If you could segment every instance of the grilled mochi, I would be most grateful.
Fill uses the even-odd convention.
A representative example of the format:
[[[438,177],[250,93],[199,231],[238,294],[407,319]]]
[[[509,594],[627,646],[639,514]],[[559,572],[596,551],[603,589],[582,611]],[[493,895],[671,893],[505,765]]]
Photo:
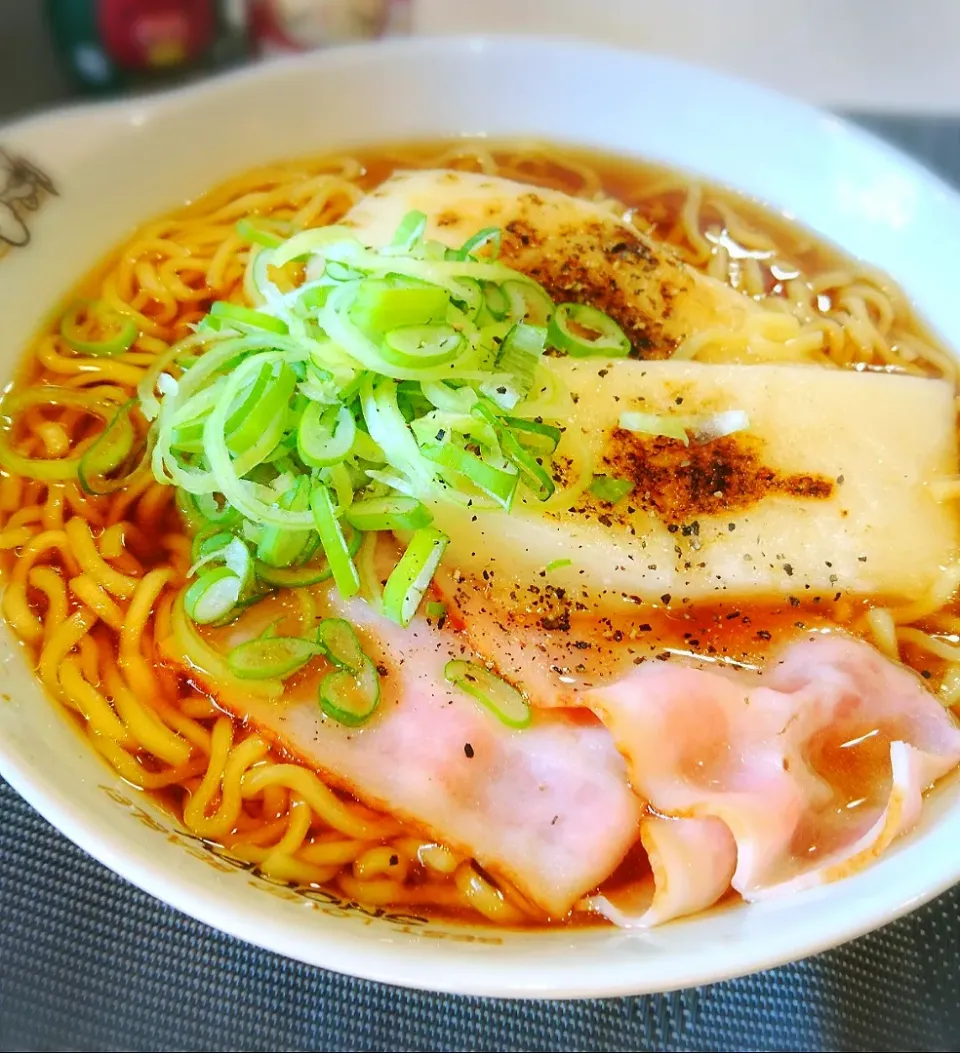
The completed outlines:
[[[585,461],[593,472],[628,481],[630,493],[611,506],[582,490],[571,503],[516,501],[510,513],[434,504],[437,525],[450,536],[446,567],[485,581],[493,593],[530,595],[546,583],[593,609],[635,602],[746,598],[864,596],[910,600],[924,593],[957,552],[959,526],[953,505],[937,503],[927,484],[957,474],[953,397],[949,384],[921,378],[800,366],[659,361],[707,331],[720,332],[752,362],[751,326],[761,312],[754,301],[690,268],[670,248],[645,237],[606,205],[488,175],[439,170],[396,173],[355,206],[343,220],[366,245],[387,245],[407,211],[422,210],[428,217],[426,235],[456,247],[484,226],[503,228],[502,260],[541,281],[555,301],[576,300],[607,310],[625,330],[642,360],[547,358],[546,365],[573,397],[553,466],[558,482],[571,486]],[[703,444],[620,429],[621,414],[632,411],[669,418],[706,420],[735,410],[749,422],[742,431]]]
[[[907,601],[926,593],[957,554],[958,524],[954,504],[939,502],[928,484],[957,475],[953,393],[948,383],[915,377],[791,366],[553,359],[549,364],[577,400],[555,456],[558,475],[586,458],[596,473],[624,480],[629,492],[613,505],[584,490],[569,504],[543,506],[533,498],[515,503],[511,513],[465,509],[438,502],[432,509],[438,526],[450,536],[447,566],[492,584],[493,591],[541,590],[546,584],[592,609],[624,602],[793,597],[832,599],[836,593]],[[636,411],[691,427],[687,441],[620,428],[621,415]],[[698,444],[695,430],[736,411],[744,429]]]
[[[554,301],[588,303],[609,313],[624,329],[636,351],[644,358],[666,358],[689,337],[715,329],[742,343],[748,353],[762,354],[770,339],[770,331],[752,330],[752,320],[768,316],[753,301],[686,265],[669,247],[651,240],[606,204],[588,201],[560,192],[492,176],[446,170],[428,170],[396,173],[354,206],[342,221],[366,246],[381,247],[389,244],[406,213],[416,210],[427,215],[426,236],[456,248],[483,228],[498,227],[504,232],[499,259],[541,283]],[[794,319],[782,316],[775,335],[782,341],[798,335]]]

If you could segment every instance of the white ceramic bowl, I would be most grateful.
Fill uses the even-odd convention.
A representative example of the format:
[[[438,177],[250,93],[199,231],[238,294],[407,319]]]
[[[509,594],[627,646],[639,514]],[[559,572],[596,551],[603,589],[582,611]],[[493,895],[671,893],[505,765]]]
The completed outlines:
[[[28,338],[55,301],[137,222],[177,205],[229,176],[261,162],[356,144],[468,135],[537,137],[592,146],[670,163],[739,189],[790,215],[894,276],[951,346],[960,347],[955,251],[960,242],[960,199],[916,164],[831,116],[717,75],[637,54],[566,43],[461,39],[345,49],[253,69],[173,94],[42,116],[0,131],[0,146],[29,158],[52,177],[59,196],[47,195],[29,221],[31,243],[0,258],[0,316],[3,320],[2,375],[8,378]],[[143,889],[198,919],[256,944],[309,963],[391,983],[462,993],[513,996],[601,996],[670,990],[757,970],[827,948],[892,920],[960,880],[960,782],[955,781],[928,801],[921,827],[897,843],[878,864],[850,880],[776,902],[724,911],[636,935],[602,929],[523,934],[425,923],[406,915],[369,911],[325,895],[305,897],[222,862],[108,771],[39,689],[8,631],[0,639],[0,774],[73,841]],[[12,230],[0,177],[0,234]]]

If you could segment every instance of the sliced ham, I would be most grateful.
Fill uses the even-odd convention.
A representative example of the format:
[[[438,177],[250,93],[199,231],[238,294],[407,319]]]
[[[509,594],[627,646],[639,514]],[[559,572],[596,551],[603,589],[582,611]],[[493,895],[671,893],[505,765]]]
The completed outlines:
[[[256,724],[332,782],[371,806],[389,812],[472,857],[493,874],[506,879],[552,917],[563,916],[579,898],[602,882],[616,867],[636,839],[642,806],[629,787],[624,763],[603,726],[558,713],[538,714],[530,728],[513,731],[443,679],[444,664],[452,657],[464,657],[455,634],[438,633],[419,620],[404,630],[375,614],[365,603],[355,601],[336,610],[358,628],[368,652],[386,666],[380,707],[366,727],[352,730],[325,718],[316,701],[316,681],[290,687],[281,701],[225,695],[213,682],[206,684],[223,705]]]
[[[711,906],[728,890],[736,866],[737,852],[735,842],[728,826],[721,820],[714,818],[668,818],[650,815],[641,823],[641,840],[653,873],[648,880],[638,881],[606,894],[588,897],[580,904],[581,908],[597,913],[622,928],[646,928],[701,911]]]
[[[919,817],[922,791],[960,763],[960,729],[911,671],[892,663],[865,643],[838,635],[819,635],[792,645],[761,677],[661,663],[647,663],[616,683],[585,693],[581,699],[601,717],[627,761],[632,785],[659,812],[672,816],[721,819],[730,829],[737,848],[737,862],[731,883],[747,900],[830,881],[862,868]]]

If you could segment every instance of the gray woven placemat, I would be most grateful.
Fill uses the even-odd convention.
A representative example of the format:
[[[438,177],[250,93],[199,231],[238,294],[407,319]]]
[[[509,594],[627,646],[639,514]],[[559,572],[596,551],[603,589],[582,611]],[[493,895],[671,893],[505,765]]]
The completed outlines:
[[[338,976],[245,945],[178,914],[130,886],[67,842],[0,781],[0,1050],[441,1050],[922,1050],[960,1050],[960,887],[900,922],[834,951],[768,973],[666,996],[560,1003],[545,1001],[522,1003],[422,994]],[[960,120],[871,119],[861,121],[914,153],[956,183],[960,183]]]

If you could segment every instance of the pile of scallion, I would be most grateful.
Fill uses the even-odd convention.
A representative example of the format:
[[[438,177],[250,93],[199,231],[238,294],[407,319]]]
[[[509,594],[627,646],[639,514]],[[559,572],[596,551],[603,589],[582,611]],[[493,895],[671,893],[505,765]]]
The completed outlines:
[[[110,493],[151,470],[158,481],[178,487],[178,504],[194,534],[192,581],[182,596],[183,610],[195,625],[223,625],[279,587],[308,586],[331,579],[345,599],[362,588],[355,558],[369,532],[394,531],[408,542],[378,599],[384,615],[405,627],[413,618],[449,540],[432,526],[427,503],[449,501],[481,509],[510,509],[515,499],[547,501],[556,490],[551,463],[568,403],[542,358],[547,349],[576,356],[627,356],[630,342],[611,317],[586,305],[554,304],[540,284],[498,261],[501,230],[484,229],[455,250],[425,238],[426,216],[414,211],[404,218],[390,246],[367,249],[346,226],[328,226],[294,233],[266,220],[242,220],[237,231],[252,244],[243,290],[248,305],[217,301],[192,334],[159,357],[139,385],[139,398],[122,405],[73,389],[44,387],[13,394],[3,405],[8,424],[0,431],[0,461],[11,471],[40,478],[77,478],[88,493]],[[321,684],[321,706],[343,723],[362,723],[377,706],[378,674],[347,621],[327,618],[305,639],[267,634],[234,650],[228,663],[234,676],[284,679],[321,653],[336,667]],[[105,430],[79,457],[52,460],[24,457],[11,441],[17,414],[40,402],[67,405],[103,418]],[[110,356],[125,352],[137,337],[136,327],[98,303],[80,303],[65,314],[60,332],[78,354]],[[480,666],[454,661],[447,676],[516,727],[530,718],[521,694]],[[608,489],[619,481],[597,477]]]
[[[382,591],[382,613],[404,626],[412,620],[448,541],[432,526],[425,499],[509,510],[520,488],[543,502],[556,490],[549,463],[562,432],[548,420],[554,381],[541,360],[547,348],[575,355],[625,356],[630,343],[614,320],[593,308],[569,303],[556,307],[538,283],[496,260],[502,231],[485,229],[454,250],[424,238],[427,217],[414,211],[404,218],[390,246],[367,249],[347,227],[333,226],[302,231],[284,240],[257,220],[243,221],[242,230],[254,243],[244,285],[250,306],[216,302],[193,334],[159,359],[140,385],[141,411],[153,424],[152,464],[156,478],[179,488],[182,509],[196,530],[194,580],[184,597],[187,614],[198,624],[222,623],[275,587],[313,584],[331,578],[345,599],[361,590],[354,558],[367,531],[401,531],[410,541]],[[298,282],[289,280],[290,268],[298,268]]]

